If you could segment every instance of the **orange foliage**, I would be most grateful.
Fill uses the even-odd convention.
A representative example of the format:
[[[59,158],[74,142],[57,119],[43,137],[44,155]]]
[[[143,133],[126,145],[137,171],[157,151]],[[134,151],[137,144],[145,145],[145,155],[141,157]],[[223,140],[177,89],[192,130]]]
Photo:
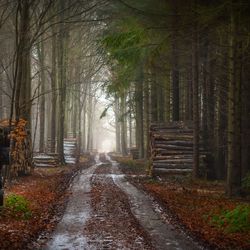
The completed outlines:
[[[27,121],[23,119],[21,119],[17,122],[15,122],[15,126],[14,130],[11,131],[10,135],[10,139],[13,140],[15,145],[13,146],[11,154],[13,161],[17,161],[20,152],[23,151],[23,147],[25,143],[24,144],[26,137],[27,139],[27,133],[26,129]],[[13,122],[14,124],[14,121]]]

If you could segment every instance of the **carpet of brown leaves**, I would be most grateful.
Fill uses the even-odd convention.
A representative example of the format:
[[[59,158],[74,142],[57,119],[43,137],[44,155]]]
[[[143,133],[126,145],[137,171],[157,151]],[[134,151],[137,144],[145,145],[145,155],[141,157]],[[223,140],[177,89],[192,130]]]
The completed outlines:
[[[67,167],[48,168],[36,169],[34,173],[29,176],[21,177],[10,186],[6,188],[5,193],[6,195],[13,193],[24,196],[29,202],[32,215],[30,219],[19,219],[8,213],[3,209],[0,214],[0,235],[1,249],[34,249],[34,247],[31,243],[44,231],[52,231],[55,225],[55,222],[59,219],[58,216],[63,211],[67,196],[65,191],[74,175],[78,169],[78,167],[67,166]]]
[[[218,214],[223,209],[233,210],[237,205],[248,204],[249,206],[249,202],[237,199],[228,199],[224,194],[224,184],[215,182],[203,181],[191,181],[190,177],[178,176],[170,176],[172,175],[161,178],[161,181],[149,178],[129,178],[137,187],[142,188],[153,196],[162,206],[166,208],[168,213],[170,212],[174,218],[175,223],[179,223],[194,237],[204,242],[213,249],[250,249],[250,232],[234,233],[227,233],[221,228],[216,227],[211,224],[211,218],[212,214]],[[125,174],[138,173],[138,169],[142,169],[142,164],[131,160],[131,159],[123,157],[115,157],[121,163],[120,168]]]
[[[150,238],[135,218],[130,209],[129,201],[125,193],[120,190],[114,183],[111,177],[108,176],[104,177],[103,174],[111,174],[110,165],[104,165],[95,170],[95,174],[92,178],[91,183],[92,187],[91,192],[91,204],[93,211],[92,217],[85,226],[84,232],[89,240],[88,243],[90,247],[94,246],[98,249],[152,249]]]
[[[223,209],[232,209],[240,204],[244,204],[244,202],[228,199],[224,196],[220,186],[209,186],[206,184],[198,184],[180,185],[169,182],[167,183],[146,183],[143,183],[143,188],[149,192],[159,200],[173,213],[177,216],[178,220],[186,226],[192,233],[208,242],[212,246],[222,249],[250,249],[250,232],[238,233],[228,233],[224,232],[223,228],[221,229],[212,225],[210,221],[212,214],[216,214]]]

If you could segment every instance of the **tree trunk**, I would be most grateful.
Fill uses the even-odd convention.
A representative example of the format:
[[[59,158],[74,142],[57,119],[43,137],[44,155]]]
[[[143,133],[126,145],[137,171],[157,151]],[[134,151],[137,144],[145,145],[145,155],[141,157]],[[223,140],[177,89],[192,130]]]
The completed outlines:
[[[44,58],[45,54],[44,49],[44,43],[45,42],[41,41],[38,47],[38,53],[40,69],[40,92],[41,96],[39,98],[39,121],[40,129],[39,134],[40,138],[39,143],[39,152],[44,152],[44,148],[45,130],[45,87],[45,71]]]
[[[193,93],[193,120],[194,125],[193,146],[193,178],[197,178],[199,174],[199,74],[198,53],[198,30],[197,17],[195,13],[195,20],[192,37],[192,58],[193,62],[192,65],[193,70],[192,74],[193,80],[192,79]],[[196,14],[196,0],[195,0],[195,3],[194,10]]]
[[[88,107],[88,122],[87,139],[87,149],[88,151],[92,151],[93,149],[93,125],[94,127],[93,120],[93,98],[90,94],[89,96]],[[89,88],[89,92],[91,95],[91,92]]]
[[[114,110],[115,114],[115,118],[116,134],[116,152],[119,153],[121,152],[121,135],[119,117],[120,117],[119,106],[119,100],[116,96],[115,99],[115,106]]]
[[[152,76],[150,88],[151,92],[150,90],[151,96],[151,119],[153,123],[157,122],[158,118],[157,109],[157,87],[155,75],[156,74],[152,73]]]
[[[228,82],[226,78],[228,75],[229,62],[228,57],[228,50],[222,50],[223,55],[222,59],[220,63],[225,66],[227,70],[220,72],[220,75],[219,75],[223,82],[216,85],[216,91],[217,115],[216,120],[217,124],[216,126],[217,130],[214,137],[215,139],[215,160],[216,178],[218,179],[225,180],[226,174],[226,155],[227,147],[226,149],[227,141],[227,113],[228,115],[227,109],[228,105],[227,100],[228,86]],[[228,37],[225,37],[222,42],[222,44],[228,44]],[[210,67],[215,68],[211,66],[215,63],[212,62]],[[210,73],[213,74],[213,71]]]
[[[228,138],[227,175],[227,193],[229,196],[236,195],[240,195],[241,181],[241,66],[242,62],[240,57],[242,48],[239,31],[239,25],[240,11],[237,9],[235,9],[235,4],[238,3],[233,0],[231,8],[231,23],[230,46],[230,51],[229,55],[230,65],[229,70],[230,78],[229,82],[228,101]]]
[[[66,94],[66,79],[67,63],[66,48],[67,46],[68,32],[63,22],[64,18],[64,11],[62,11],[60,15],[60,21],[61,21],[59,29],[58,42],[58,71],[59,93],[59,116],[58,133],[58,137],[57,144],[59,160],[61,164],[65,164],[64,151],[64,135],[65,131],[64,128],[65,116]],[[65,6],[64,1],[60,0],[60,10],[64,10]]]
[[[31,77],[30,54],[30,32],[29,28],[30,24],[30,15],[29,11],[30,7],[30,4],[28,0],[23,0],[18,3],[20,14],[19,27],[18,29],[16,49],[17,49],[16,56],[16,73],[17,71],[15,86],[16,86],[15,97],[15,108],[16,120],[22,118],[28,121],[28,126],[30,129],[31,125]]]
[[[0,120],[3,119],[4,115],[3,117],[4,110],[3,105],[4,104],[3,100],[3,96],[4,96],[1,90],[0,93]],[[2,82],[2,74],[0,74],[0,82]],[[3,88],[3,84],[1,87]]]
[[[146,141],[145,150],[145,158],[146,160],[149,156],[149,147],[150,143],[149,132],[150,123],[149,106],[149,78],[145,79],[144,96],[144,109],[145,127],[145,137]],[[162,112],[163,117],[164,116],[164,112]],[[163,88],[162,91],[162,96],[164,92],[163,93]]]
[[[136,83],[135,89],[136,93],[135,92],[136,106],[136,125],[137,139],[137,143],[139,151],[139,158],[144,158],[144,137],[143,110],[143,72],[141,68],[139,75],[138,80]]]
[[[172,49],[171,47],[172,59],[172,70],[171,74],[172,78],[172,87],[173,95],[172,104],[173,102],[172,117],[173,121],[179,121],[179,110],[180,112],[179,103],[179,64],[178,37],[178,12],[177,5],[176,1],[173,1],[173,5],[172,34],[171,40],[172,44],[171,43]]]
[[[171,91],[170,87],[171,83],[169,78],[168,76],[166,80],[165,91],[165,107],[166,105],[165,110],[165,121],[168,122],[171,120]]]
[[[84,104],[83,109],[83,113],[82,120],[83,118],[82,123],[82,149],[85,153],[86,149],[86,105],[84,102],[83,106]]]
[[[57,90],[57,49],[56,42],[57,44],[56,37],[56,32],[54,28],[54,26],[52,26],[52,48],[51,55],[52,53],[51,60],[51,68],[52,66],[51,73],[51,88],[52,92],[51,107],[51,126],[50,133],[50,143],[51,153],[55,153],[56,149],[56,145],[57,123],[57,93],[56,88]]]
[[[127,155],[127,138],[126,121],[126,96],[124,92],[121,97],[121,116],[120,121],[121,119],[121,147],[122,155],[125,156]]]
[[[162,123],[164,120],[164,95],[163,97],[164,93],[163,82],[161,81],[163,81],[162,77],[158,77],[158,82],[157,86],[158,84],[157,91],[157,113],[158,117],[157,118],[158,122]]]
[[[129,89],[129,118],[128,116],[129,120],[129,148],[132,148],[133,146],[133,135],[132,130],[133,132],[132,123],[132,100],[131,89]]]
[[[242,134],[242,140],[241,145],[242,151],[241,149],[242,157],[241,155],[242,161],[242,176],[246,177],[250,172],[250,163],[249,165],[250,159],[250,153],[249,155],[250,149],[250,115],[249,117],[250,111],[250,97],[249,99],[250,93],[250,83],[249,85],[250,79],[250,73],[248,69],[250,68],[250,62],[249,60],[244,62],[243,67],[244,67],[242,71],[244,72],[242,82]],[[250,49],[248,46],[247,54],[250,55]]]
[[[77,144],[78,148],[77,157],[79,163],[80,153],[81,155],[81,150],[82,144],[81,146],[82,140],[82,135],[81,131],[82,123],[82,113],[81,96],[81,92],[80,77],[80,73],[78,70],[77,75],[77,79],[79,80],[79,84],[77,86],[77,91],[76,96],[77,94],[77,99],[78,121],[78,123],[76,119],[77,127],[77,133],[74,135],[78,134],[77,138],[78,146]]]

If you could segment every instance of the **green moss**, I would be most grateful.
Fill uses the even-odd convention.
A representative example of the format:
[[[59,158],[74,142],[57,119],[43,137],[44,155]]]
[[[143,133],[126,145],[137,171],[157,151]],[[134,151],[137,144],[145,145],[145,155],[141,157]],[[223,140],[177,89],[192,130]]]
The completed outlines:
[[[11,194],[7,196],[5,202],[5,207],[14,217],[22,219],[29,219],[31,216],[31,211],[29,207],[29,201],[24,197],[20,195],[15,194]]]

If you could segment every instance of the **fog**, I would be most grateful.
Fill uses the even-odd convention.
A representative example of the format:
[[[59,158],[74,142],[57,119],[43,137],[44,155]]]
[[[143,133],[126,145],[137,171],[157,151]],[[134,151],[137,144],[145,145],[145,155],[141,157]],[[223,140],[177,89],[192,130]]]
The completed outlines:
[[[107,99],[105,94],[104,93],[100,91],[99,96],[97,100],[95,111],[95,117],[94,122],[95,126],[93,135],[94,145],[94,149],[98,151],[99,152],[107,152],[114,151],[116,146],[115,143],[116,139],[115,141],[114,114],[113,109],[110,107],[107,111],[105,116],[101,118],[100,118],[102,114],[106,107],[108,107],[112,101],[112,100]]]

